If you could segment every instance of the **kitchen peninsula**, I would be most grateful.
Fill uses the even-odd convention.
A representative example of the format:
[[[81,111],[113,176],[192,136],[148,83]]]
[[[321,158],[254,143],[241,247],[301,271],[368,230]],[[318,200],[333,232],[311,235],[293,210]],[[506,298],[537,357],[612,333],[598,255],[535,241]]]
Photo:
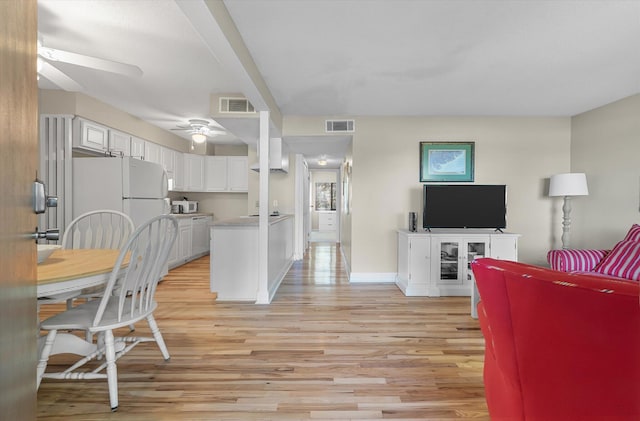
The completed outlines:
[[[292,215],[269,216],[268,285],[259,285],[259,230],[258,217],[254,216],[240,217],[216,221],[210,225],[211,235],[210,271],[211,283],[211,291],[217,293],[217,299],[223,301],[249,301],[254,302],[258,300],[260,291],[267,291],[269,303],[293,262],[294,219]]]

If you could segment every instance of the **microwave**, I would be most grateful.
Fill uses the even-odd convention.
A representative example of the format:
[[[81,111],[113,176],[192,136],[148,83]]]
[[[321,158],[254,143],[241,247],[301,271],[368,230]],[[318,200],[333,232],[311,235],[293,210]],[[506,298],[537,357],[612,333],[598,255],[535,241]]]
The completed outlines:
[[[195,201],[181,200],[183,201],[174,201],[173,200],[172,205],[178,205],[179,213],[186,213],[184,214],[192,213],[196,213],[198,210],[198,203],[199,202]]]

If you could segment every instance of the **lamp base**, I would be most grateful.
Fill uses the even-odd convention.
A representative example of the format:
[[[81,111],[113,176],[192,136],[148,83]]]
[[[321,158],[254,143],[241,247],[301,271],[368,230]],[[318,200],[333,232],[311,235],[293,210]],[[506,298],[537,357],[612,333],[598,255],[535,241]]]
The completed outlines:
[[[564,196],[564,200],[562,209],[563,211],[563,220],[562,224],[563,228],[563,231],[561,239],[562,243],[562,249],[570,249],[570,229],[571,223],[570,214],[572,209],[571,206],[571,196]]]

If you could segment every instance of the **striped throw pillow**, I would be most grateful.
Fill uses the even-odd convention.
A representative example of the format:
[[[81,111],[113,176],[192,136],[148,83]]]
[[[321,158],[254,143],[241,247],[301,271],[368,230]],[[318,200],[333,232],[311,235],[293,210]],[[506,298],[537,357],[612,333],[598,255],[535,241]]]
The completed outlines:
[[[640,225],[636,224],[633,224],[623,240],[624,241],[640,241]]]
[[[636,241],[627,241],[623,240],[616,244],[612,251],[606,255],[598,265],[594,268],[594,272],[602,273],[606,275],[635,280],[640,280],[640,242]]]
[[[572,272],[576,271],[585,272],[592,271],[602,259],[607,254],[608,250],[591,249],[564,249],[560,250],[550,250],[547,255],[547,259],[552,269],[567,272]]]

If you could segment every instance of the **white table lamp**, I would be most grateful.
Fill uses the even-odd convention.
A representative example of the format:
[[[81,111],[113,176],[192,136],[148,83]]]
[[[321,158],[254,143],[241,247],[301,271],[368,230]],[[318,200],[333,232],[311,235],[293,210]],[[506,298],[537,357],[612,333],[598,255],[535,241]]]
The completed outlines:
[[[588,195],[588,187],[585,173],[564,173],[551,176],[549,188],[549,196],[563,196],[564,200],[563,207],[563,224],[562,245],[562,249],[568,249],[570,241],[570,227],[571,221],[570,217],[571,209],[571,196],[584,196]]]

